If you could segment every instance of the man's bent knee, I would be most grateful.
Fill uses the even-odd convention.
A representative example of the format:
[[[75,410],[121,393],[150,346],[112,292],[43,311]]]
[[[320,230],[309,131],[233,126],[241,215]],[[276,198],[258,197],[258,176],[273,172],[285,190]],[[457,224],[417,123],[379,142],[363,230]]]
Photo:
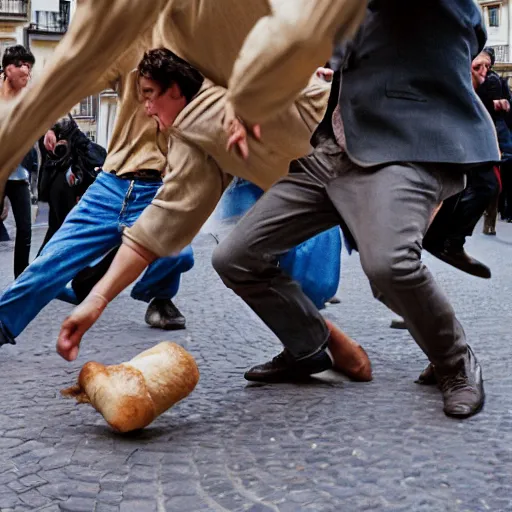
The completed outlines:
[[[229,237],[215,248],[212,255],[212,265],[223,281],[228,287],[233,288],[246,282],[252,273],[251,262],[253,259],[245,248],[236,243],[232,243]]]
[[[361,256],[361,263],[364,271],[370,281],[380,290],[384,290],[390,287],[406,285],[409,286],[420,282],[423,278],[424,265],[421,261],[421,252],[414,250],[402,251],[393,257],[383,254],[370,257],[366,257]]]

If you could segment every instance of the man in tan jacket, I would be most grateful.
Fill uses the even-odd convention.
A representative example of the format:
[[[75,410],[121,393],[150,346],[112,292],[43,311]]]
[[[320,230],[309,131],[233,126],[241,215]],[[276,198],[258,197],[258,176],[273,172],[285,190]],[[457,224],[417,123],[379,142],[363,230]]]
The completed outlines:
[[[273,107],[285,110],[307,84],[315,68],[327,61],[331,54],[333,40],[354,33],[364,14],[366,0],[209,0],[78,0],[77,9],[67,33],[57,48],[40,78],[23,97],[10,104],[0,104],[0,190],[10,169],[18,163],[34,141],[84,97],[98,92],[99,79],[114,65],[122,53],[142,34],[158,22],[163,44],[198,68],[205,76],[216,84],[225,87],[230,84],[231,98],[240,110],[242,102],[248,110]],[[268,39],[273,39],[273,52],[264,51],[264,59],[247,73],[230,78],[242,44],[250,32],[252,42],[244,51],[250,59],[252,51],[259,51]],[[275,84],[270,94],[258,77],[261,66],[266,68],[269,79]],[[300,67],[288,65],[288,57],[299,54]],[[250,121],[250,112],[242,114]],[[307,47],[307,56],[302,50]],[[283,23],[275,23],[276,18]]]

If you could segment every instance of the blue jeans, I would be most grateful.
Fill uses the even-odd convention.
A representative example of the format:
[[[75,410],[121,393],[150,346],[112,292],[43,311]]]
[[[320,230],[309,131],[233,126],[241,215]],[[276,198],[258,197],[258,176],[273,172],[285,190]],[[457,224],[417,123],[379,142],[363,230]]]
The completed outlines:
[[[162,182],[125,181],[112,175],[102,172],[70,213],[61,227],[45,247],[41,253],[23,273],[0,297],[0,328],[6,338],[12,342],[47,304],[61,293],[78,272],[121,243],[123,228],[133,224],[153,199]],[[188,246],[178,256],[157,259],[148,269],[132,291],[132,298],[148,302],[153,298],[172,298],[178,291],[181,274],[191,269],[194,263],[192,248]]]

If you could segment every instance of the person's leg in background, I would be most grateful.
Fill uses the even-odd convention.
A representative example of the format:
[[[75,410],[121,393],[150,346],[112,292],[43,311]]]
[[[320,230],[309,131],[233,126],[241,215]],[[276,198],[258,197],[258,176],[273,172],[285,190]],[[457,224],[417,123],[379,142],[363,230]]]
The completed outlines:
[[[58,173],[55,177],[51,184],[49,194],[49,217],[48,228],[43,242],[38,252],[38,256],[45,246],[62,225],[69,213],[77,203],[77,198],[73,190],[68,184],[66,178],[65,173]]]
[[[10,237],[4,224],[3,220],[0,220],[0,242],[5,242],[10,241]]]
[[[503,207],[501,212],[502,218],[505,222],[512,223],[512,158],[508,158],[510,159],[503,160],[501,164],[502,198]]]
[[[445,262],[469,274],[483,278],[491,278],[491,271],[487,266],[467,254],[464,248],[466,237],[471,236],[476,225],[491,202],[497,197],[499,186],[493,165],[489,164],[484,166],[480,166],[470,170],[467,176],[467,186],[461,193],[445,200],[443,205],[431,224],[423,241],[423,248]]]
[[[29,185],[27,181],[21,180],[9,180],[6,185],[5,194],[9,198],[14,219],[16,226],[16,232],[14,252],[14,275],[16,279],[26,268],[29,264],[32,231],[31,212],[31,201]]]
[[[5,226],[4,222],[8,216],[9,206],[9,202],[4,197],[3,201],[0,196],[0,242],[10,241],[10,237]]]
[[[484,221],[483,226],[482,233],[486,235],[495,236],[496,234],[496,226],[500,207],[501,191],[499,188],[495,196],[491,199],[490,203],[484,212],[483,217]],[[496,173],[500,173],[500,171],[496,166],[495,171]]]
[[[191,270],[194,264],[194,257],[192,247],[188,245],[177,257],[160,258],[150,265],[143,276],[134,286],[131,293],[132,298],[149,303],[145,319],[146,323],[152,327],[168,330],[184,329],[186,322],[184,317],[175,305],[172,300],[177,294],[180,286],[181,274]]]

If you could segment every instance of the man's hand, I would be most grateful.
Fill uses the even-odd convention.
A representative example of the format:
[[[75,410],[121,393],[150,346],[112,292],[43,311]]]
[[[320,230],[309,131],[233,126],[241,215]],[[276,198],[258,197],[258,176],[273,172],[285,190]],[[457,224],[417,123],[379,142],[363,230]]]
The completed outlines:
[[[54,131],[52,130],[48,130],[45,135],[44,138],[44,146],[47,151],[52,152],[54,151],[57,141],[56,135]]]
[[[225,114],[223,126],[228,138],[226,149],[227,151],[231,151],[235,147],[237,148],[241,156],[245,160],[247,160],[249,156],[248,135],[247,128],[239,118],[237,118],[230,103],[226,103]],[[251,134],[259,141],[261,138],[261,129],[259,125],[256,125],[250,129]]]
[[[495,111],[500,111],[509,112],[510,110],[510,104],[508,100],[504,99],[499,99],[501,100],[493,100],[494,106]]]
[[[83,336],[98,319],[106,307],[108,303],[107,299],[98,293],[92,292],[63,322],[57,343],[57,351],[59,355],[68,361],[74,361],[78,355],[80,342]]]
[[[332,69],[323,67],[319,67],[316,71],[316,75],[320,78],[322,78],[327,82],[332,82],[333,78],[334,72]]]

